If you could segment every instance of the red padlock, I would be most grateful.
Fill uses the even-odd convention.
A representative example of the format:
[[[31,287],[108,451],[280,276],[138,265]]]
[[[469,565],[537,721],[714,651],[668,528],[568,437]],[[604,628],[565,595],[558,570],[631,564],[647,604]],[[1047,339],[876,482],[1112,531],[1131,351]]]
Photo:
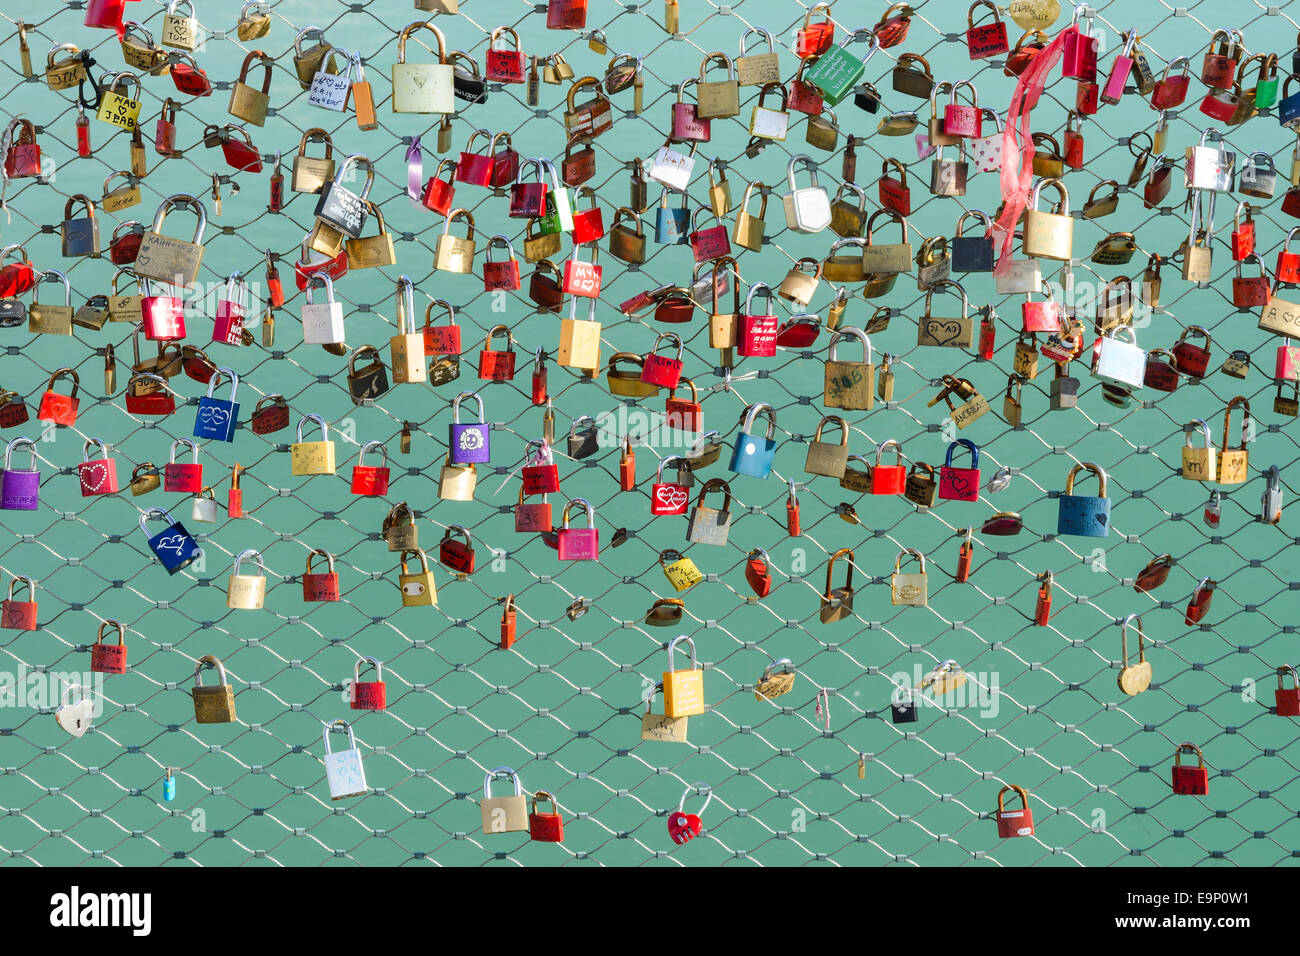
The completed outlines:
[[[1288,665],[1280,665],[1277,669],[1278,686],[1275,692],[1275,704],[1277,716],[1300,717],[1300,680],[1295,669]],[[1292,686],[1288,688],[1284,686],[1284,677],[1289,672],[1292,676]]]
[[[110,619],[100,623],[95,643],[91,647],[91,671],[98,673],[120,674],[126,672],[127,660],[127,649],[124,643],[125,629],[121,622]],[[104,630],[111,625],[116,629],[118,641],[115,645],[103,643]]]
[[[896,159],[888,158],[882,162],[882,174],[878,184],[879,201],[884,208],[895,212],[902,216],[911,215],[911,195],[907,180],[906,168]],[[897,177],[887,175],[892,164],[898,172]]]
[[[388,494],[390,478],[386,446],[381,441],[374,440],[364,443],[359,451],[357,461],[352,470],[350,490],[352,494],[364,496],[383,496]],[[382,456],[382,465],[376,466],[363,464],[365,453],[376,448]]]
[[[1300,380],[1300,346],[1284,345],[1277,347],[1275,366],[1275,379],[1286,381]]]
[[[77,395],[79,388],[79,376],[72,368],[62,368],[55,371],[51,377],[39,405],[37,418],[42,421],[48,421],[59,425],[72,426],[76,422],[80,401]],[[65,395],[54,391],[54,382],[65,375],[71,378],[73,385],[71,395]]]
[[[1300,232],[1300,226],[1289,230],[1282,250],[1278,254],[1275,272],[1275,281],[1279,283],[1300,283],[1300,253],[1290,252],[1289,245],[1291,240],[1296,233]]]
[[[796,34],[795,52],[797,57],[804,59],[822,54],[833,44],[835,26],[830,17],[830,3],[817,3],[806,13],[803,25]],[[812,16],[820,10],[826,19],[817,23],[811,23]]]
[[[16,298],[29,292],[35,286],[35,270],[27,255],[25,248],[18,243],[4,248],[0,261],[8,258],[11,253],[18,255],[18,261],[0,267],[0,298]]]
[[[241,344],[246,320],[247,285],[240,273],[236,272],[228,276],[224,297],[217,302],[212,341],[234,346]]]
[[[1072,169],[1080,169],[1084,167],[1084,139],[1080,131],[1074,128],[1074,120],[1078,115],[1072,111],[1067,120],[1067,127],[1063,137],[1063,160],[1066,166]]]
[[[10,144],[6,152],[4,170],[7,178],[36,177],[41,176],[41,150],[35,139],[35,127],[30,120],[20,118],[15,121],[16,125],[11,135]]]
[[[486,53],[486,79],[490,82],[517,84],[525,82],[525,57],[518,34],[515,30],[507,26],[500,26],[493,30],[490,38],[489,47]],[[496,49],[497,40],[507,34],[514,38],[514,48]]]
[[[694,432],[702,431],[702,407],[698,399],[698,391],[692,379],[681,377],[677,386],[672,387],[665,403],[665,424],[670,428]],[[679,385],[686,385],[690,390],[690,399],[680,398],[675,395],[676,390]]]
[[[433,299],[427,307],[424,324],[422,331],[424,338],[424,348],[426,356],[443,355],[461,355],[461,330],[456,320],[455,308],[446,299]],[[436,305],[445,308],[449,324],[437,326],[431,325],[433,309]]]
[[[1076,93],[1075,110],[1080,116],[1096,114],[1099,110],[1100,94],[1100,87],[1096,82],[1088,80],[1080,80],[1077,84]]]
[[[685,515],[690,499],[690,486],[693,481],[687,460],[679,456],[666,456],[660,461],[655,480],[651,488],[651,498],[650,513],[655,516]],[[672,482],[665,481],[663,475],[664,468],[671,461],[677,462],[677,481]]]
[[[493,136],[491,150],[493,157],[493,169],[490,184],[493,188],[503,188],[517,182],[521,159],[520,155],[513,147],[509,132],[500,132]],[[497,149],[496,142],[502,139],[506,142],[503,148]]]
[[[333,555],[321,549],[314,549],[307,555],[306,568],[302,581],[303,597],[304,602],[334,602],[340,600],[339,581],[335,568]],[[313,572],[312,568],[313,560],[318,557],[323,558],[327,564],[327,572]]]
[[[382,663],[374,657],[358,658],[354,665],[354,679],[352,683],[351,709],[381,711],[386,710],[386,686],[383,680]],[[360,681],[362,663],[369,663],[374,669],[374,681]]]
[[[116,493],[119,489],[115,460],[108,455],[107,448],[99,438],[88,438],[83,445],[83,461],[78,467],[81,495],[85,497]],[[102,456],[93,460],[89,457],[91,445],[98,445]]]
[[[498,381],[512,380],[514,376],[516,354],[513,348],[513,335],[506,325],[498,325],[491,328],[487,335],[485,347],[479,354],[478,377],[483,380]],[[491,348],[492,339],[500,334],[507,337],[507,351],[495,350]]]
[[[1208,612],[1217,583],[1214,579],[1202,578],[1191,595],[1185,615],[1185,625],[1190,626],[1199,624]]]
[[[1232,281],[1233,305],[1239,308],[1261,308],[1269,303],[1271,296],[1269,281],[1265,273],[1262,261],[1257,254],[1252,253],[1236,264],[1236,274]],[[1242,276],[1242,266],[1251,259],[1254,259],[1259,268],[1259,276]]]
[[[1089,32],[1084,32],[1079,26],[1080,7],[1076,7],[1071,25],[1064,30],[1062,36],[1063,43],[1061,64],[1063,77],[1091,81],[1095,80],[1097,73],[1097,39]]]
[[[959,554],[954,579],[956,583],[966,583],[969,579],[973,553],[972,536],[973,528],[967,528],[965,532],[965,538],[959,549]]]
[[[576,246],[571,256],[565,263],[563,271],[562,288],[564,292],[570,295],[592,298],[598,298],[601,290],[602,269],[596,262],[600,250],[594,245],[591,250],[592,261],[589,263],[581,261],[577,258],[579,250]]]
[[[240,127],[228,127],[231,133],[241,133],[244,138],[240,139],[229,136],[222,141],[222,152],[225,161],[233,170],[255,174],[262,172],[263,167],[260,152],[253,143],[248,133]]]
[[[510,185],[510,199],[508,215],[513,218],[534,218],[544,216],[546,209],[547,186],[543,176],[542,166],[539,160],[530,158],[523,161],[520,166],[518,179]],[[522,179],[525,169],[530,166],[535,170],[536,181],[527,182]]]
[[[547,10],[547,18],[546,25],[548,29],[583,29],[586,25],[588,0],[549,0]]]
[[[228,491],[228,517],[233,519],[245,517],[242,500],[242,490],[239,484],[242,467],[238,462],[232,467],[231,486]]]
[[[1177,56],[1167,64],[1161,79],[1156,83],[1151,95],[1151,104],[1154,109],[1161,110],[1175,109],[1184,103],[1190,84],[1189,68],[1190,62],[1187,57]],[[1170,77],[1170,71],[1181,63],[1183,74]]]
[[[695,213],[692,220],[692,231],[688,237],[695,263],[699,264],[713,261],[730,256],[731,248],[726,226],[719,221],[717,225],[701,229],[698,225],[698,219],[701,213],[707,216],[714,215],[710,207],[700,207]]]
[[[761,548],[755,548],[749,552],[746,564],[745,577],[757,597],[762,598],[767,596],[771,591],[772,583],[767,552]]]
[[[787,522],[787,532],[789,536],[794,537],[801,536],[800,512],[794,483],[792,478],[789,482],[789,491],[786,504]]]
[[[1050,570],[1039,576],[1041,583],[1038,589],[1033,623],[1037,626],[1047,626],[1051,613],[1053,576]]]
[[[175,396],[163,377],[150,373],[137,373],[132,376],[127,385],[125,396],[126,411],[133,415],[156,416],[164,416],[172,414],[176,411]]]
[[[548,388],[548,373],[545,361],[545,353],[540,345],[537,350],[534,368],[531,379],[531,401],[534,406],[544,405],[549,401]]]
[[[712,799],[712,790],[704,784],[687,788],[677,809],[668,814],[667,826],[670,837],[675,844],[684,844],[702,832],[702,815]],[[706,798],[699,814],[683,812],[686,798],[693,792],[698,793],[702,791],[706,793]]]
[[[1028,333],[1060,333],[1062,329],[1062,320],[1063,312],[1060,304],[1055,301],[1052,286],[1044,281],[1043,287],[1048,297],[1046,301],[1034,301],[1030,297],[1033,293],[1026,293],[1026,298],[1022,306],[1022,331]]]
[[[84,21],[84,26],[117,30],[122,29],[125,0],[88,0]]]
[[[548,442],[530,439],[525,448],[525,462],[521,474],[523,492],[527,495],[545,494],[559,492],[560,488],[558,469],[554,462],[553,455]],[[537,449],[535,453],[529,453],[533,448]]]
[[[598,242],[606,233],[602,211],[597,204],[595,191],[590,187],[583,186],[579,191],[579,197],[586,195],[590,202],[589,209],[574,209],[573,214],[574,225],[571,234],[571,240],[576,245]]]
[[[544,533],[550,532],[553,528],[551,506],[544,494],[541,502],[525,502],[523,488],[521,487],[518,494],[518,501],[514,508],[515,526],[515,531],[521,533],[531,533],[535,532]]]
[[[1211,342],[1209,333],[1200,326],[1193,325],[1187,327],[1181,334],[1172,351],[1178,373],[1197,379],[1202,378],[1207,374],[1211,355],[1210,348]],[[1201,346],[1186,340],[1189,335],[1203,337],[1206,344]]]
[[[881,48],[889,48],[897,45],[906,39],[910,26],[912,9],[907,3],[895,3],[888,7],[872,31]]]
[[[1172,785],[1174,794],[1193,795],[1208,795],[1208,769],[1205,765],[1202,750],[1193,743],[1184,743],[1178,746],[1175,757],[1175,764],[1172,769]],[[1185,766],[1181,764],[1181,757],[1184,752],[1194,752],[1198,758],[1198,766]]]
[[[893,495],[903,493],[906,483],[906,468],[903,463],[901,443],[894,439],[890,439],[878,444],[875,463],[872,472],[872,495]],[[896,455],[896,462],[892,465],[884,465],[882,460],[885,449],[892,445]]]
[[[475,551],[471,543],[469,532],[462,526],[453,524],[446,528],[439,545],[439,560],[446,567],[460,574],[472,574],[475,568]],[[453,533],[463,535],[464,541],[452,537]]]
[[[965,35],[970,60],[982,59],[1007,53],[1010,47],[1005,23],[1001,21],[996,6],[989,0],[979,0],[968,9],[968,28]],[[993,23],[974,25],[975,9],[982,6],[989,7],[994,17]]]
[[[1000,790],[998,796],[998,808],[996,816],[999,838],[1007,838],[1032,836],[1034,832],[1032,812],[1028,805],[1028,796],[1024,788],[1014,785],[1006,785]],[[1022,808],[1007,810],[1004,805],[1005,794],[1009,791],[1013,791],[1019,795],[1022,801]]]
[[[658,334],[650,352],[645,356],[640,377],[642,382],[664,388],[675,388],[680,380],[683,364],[682,359],[683,345],[680,337],[674,333],[666,332]],[[659,341],[665,337],[676,342],[677,353],[675,358],[666,358],[656,353]]]
[[[990,307],[982,307],[981,312],[980,334],[978,344],[978,353],[984,360],[992,360],[995,348],[996,334],[996,327],[993,320]]]
[[[510,649],[516,641],[517,633],[517,616],[513,592],[505,597],[500,626],[500,635],[499,648],[504,649]]]
[[[518,261],[512,244],[507,236],[499,234],[493,236],[488,244],[486,258],[483,269],[485,291],[518,291],[522,285]],[[509,257],[500,261],[494,261],[492,257],[493,249],[499,246],[505,246]]]
[[[443,159],[433,174],[426,183],[422,195],[422,204],[430,210],[445,216],[450,212],[455,192],[454,182],[459,165],[450,159]],[[450,166],[450,175],[443,176],[443,166]]]
[[[538,791],[533,796],[528,820],[531,839],[535,841],[562,843],[564,838],[562,818],[558,810],[558,805],[553,795],[546,791]],[[539,800],[549,800],[552,806],[552,812],[538,812],[537,805]]]
[[[199,495],[203,487],[202,478],[202,466],[198,461],[199,448],[197,444],[188,438],[179,438],[172,443],[170,460],[164,467],[164,491]],[[191,450],[192,460],[188,463],[177,463],[176,458],[177,446],[187,445]]]
[[[1255,251],[1256,233],[1252,207],[1244,201],[1238,204],[1234,213],[1234,228],[1230,236],[1232,256],[1238,262],[1243,261]],[[1300,256],[1292,254],[1294,261],[1291,265],[1292,270],[1300,269]],[[1279,268],[1282,264],[1282,257],[1286,255],[1287,244],[1285,242],[1283,250],[1279,252]],[[1243,208],[1246,214],[1245,220],[1240,219]]]
[[[1101,92],[1100,97],[1101,102],[1111,105],[1118,104],[1122,96],[1134,65],[1132,54],[1136,39],[1134,31],[1130,30],[1125,35],[1125,42],[1120,52],[1116,54],[1110,74]]]
[[[1233,31],[1220,29],[1214,31],[1211,37],[1209,50],[1203,55],[1201,74],[1201,80],[1208,86],[1219,89],[1231,89],[1234,83],[1239,57],[1239,47],[1234,41]],[[1219,40],[1219,50],[1214,51],[1215,40]]]
[[[23,575],[16,575],[9,585],[7,597],[0,606],[0,628],[18,630],[33,631],[37,629],[37,603],[34,598],[34,582],[30,577]],[[20,583],[26,586],[28,601],[15,600],[15,588]]]
[[[490,148],[491,133],[483,129],[476,129],[472,133],[457,163],[454,175],[456,182],[485,187],[490,185],[495,161],[491,153],[479,154],[472,152],[474,140],[481,135],[488,139]]]
[[[975,101],[976,95],[974,85],[964,79],[953,85],[949,101],[944,110],[943,132],[949,137],[982,138],[982,112]],[[958,89],[964,86],[971,90],[972,104],[962,104],[955,101]]]

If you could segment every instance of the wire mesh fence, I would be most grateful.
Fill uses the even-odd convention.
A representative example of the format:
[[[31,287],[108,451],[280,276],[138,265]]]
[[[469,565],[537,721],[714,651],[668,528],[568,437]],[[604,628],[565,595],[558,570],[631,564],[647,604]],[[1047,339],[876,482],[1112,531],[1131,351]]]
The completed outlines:
[[[1294,419],[1272,410],[1274,337],[1256,330],[1255,311],[1233,307],[1226,196],[1219,196],[1211,282],[1185,283],[1172,259],[1192,226],[1180,184],[1149,210],[1129,170],[1163,117],[1134,91],[1079,123],[1086,162],[1064,176],[1076,211],[1095,185],[1116,179],[1118,211],[1101,219],[1075,215],[1073,294],[1044,266],[1091,333],[1094,294],[1121,273],[1137,282],[1150,254],[1164,257],[1160,305],[1134,322],[1141,347],[1170,349],[1191,325],[1209,331],[1213,374],[1113,406],[1080,360],[1078,409],[1050,409],[1051,362],[1023,387],[1020,426],[1000,415],[1019,330],[1021,295],[997,295],[990,274],[961,276],[971,313],[990,305],[997,336],[991,361],[968,349],[917,346],[915,324],[927,306],[914,271],[868,301],[855,285],[822,280],[808,308],[824,325],[840,285],[849,293],[842,324],[872,330],[876,360],[891,355],[894,397],[865,412],[822,407],[827,335],[728,367],[709,341],[708,301],[682,326],[618,310],[641,290],[689,284],[690,248],[657,243],[651,188],[646,262],[632,267],[600,248],[601,369],[592,377],[555,363],[560,320],[531,301],[522,220],[505,217],[507,191],[457,184],[455,205],[472,211],[479,257],[499,232],[519,250],[523,289],[486,292],[481,277],[432,269],[444,219],[407,198],[407,150],[421,137],[424,174],[467,151],[474,131],[506,132],[521,156],[565,157],[565,84],[541,83],[536,107],[522,85],[490,83],[485,103],[457,103],[449,150],[437,151],[437,118],[392,112],[390,74],[400,29],[422,15],[397,0],[319,4],[279,0],[265,38],[239,41],[234,5],[198,5],[211,97],[181,96],[166,76],[144,78],[141,119],[148,165],[139,206],[98,215],[102,247],[119,222],[149,219],[166,196],[190,192],[208,204],[208,241],[188,320],[191,341],[238,374],[243,420],[233,443],[202,441],[198,460],[220,506],[217,525],[193,523],[189,494],[130,495],[126,475],[187,436],[203,385],[178,374],[176,415],[153,419],[126,410],[132,328],[117,322],[64,337],[7,329],[0,381],[35,409],[58,368],[79,372],[81,408],[75,425],[8,429],[36,439],[42,500],[36,512],[4,511],[0,571],[35,579],[39,629],[4,632],[11,706],[4,708],[3,849],[19,863],[203,864],[749,863],[1078,865],[1275,864],[1295,854],[1293,731],[1272,710],[1274,669],[1290,660],[1295,605],[1287,527],[1256,521],[1270,465],[1287,501],[1296,451]],[[902,52],[924,56],[936,80],[973,80],[982,106],[1004,114],[1015,83],[1000,58],[970,59],[965,6],[934,0],[916,5],[906,41],[866,60],[880,112],[839,104],[834,150],[807,145],[808,115],[792,110],[788,136],[746,156],[755,87],[742,87],[740,116],[713,122],[686,192],[689,210],[709,207],[707,159],[726,172],[735,206],[749,182],[768,183],[765,244],[738,255],[740,301],[757,281],[776,286],[800,257],[826,258],[834,234],[803,235],[782,225],[790,159],[806,153],[834,195],[851,135],[870,214],[883,161],[897,157],[911,176],[910,242],[954,235],[962,212],[998,208],[999,176],[972,168],[964,197],[929,195],[931,156],[919,154],[930,106],[891,87]],[[616,54],[639,58],[644,91],[612,94],[613,129],[596,138],[595,200],[608,226],[628,198],[631,169],[663,143],[679,89],[714,49],[736,56],[750,27],[769,30],[789,81],[803,4],[682,2],[677,33],[665,30],[665,4],[592,0],[584,31],[545,30],[546,6],[477,0],[435,19],[449,45],[483,63],[495,27],[512,26],[530,58],[561,52],[578,77],[599,77]],[[68,41],[90,52],[96,76],[124,68],[117,37],[81,26],[84,10],[71,4],[7,10],[5,113],[34,122],[46,175],[7,181],[0,237],[69,277],[73,307],[109,290],[115,268],[106,256],[61,258],[63,205],[129,165],[129,133],[90,119],[91,156],[76,157],[77,90],[51,92],[39,70],[46,51]],[[315,126],[329,131],[335,157],[365,154],[398,264],[350,272],[335,285],[347,328],[344,356],[303,343],[293,273],[317,200],[288,188],[300,139]],[[659,331],[680,332],[704,428],[723,435],[722,459],[695,476],[731,481],[731,528],[724,547],[686,542],[686,518],[649,516],[650,472],[697,437],[662,425],[664,396],[623,400],[608,391],[604,366],[616,352],[649,353]],[[1186,55],[1195,73],[1213,32],[1233,23],[1251,51],[1278,52],[1286,69],[1297,24],[1286,8],[1234,3],[1083,8],[1103,37],[1102,74],[1133,29],[1154,72]],[[920,509],[901,497],[862,495],[803,469],[810,439],[828,411],[847,418],[849,451],[873,461],[880,442],[898,440],[906,462],[939,465],[955,437],[979,444],[980,499]],[[349,398],[347,358],[398,333],[394,282],[403,274],[415,283],[417,317],[435,297],[453,304],[465,342],[459,377],[440,386],[401,384],[364,407]],[[526,443],[544,437],[544,407],[531,402],[530,373],[538,348],[545,352],[562,494],[593,503],[601,560],[563,563],[542,537],[513,530]],[[410,502],[431,560],[452,525],[469,533],[478,567],[458,576],[433,560],[437,606],[403,609],[380,524],[398,501]],[[1251,401],[1248,483],[1222,487],[1218,528],[1201,519],[1211,487],[1179,475],[1186,422],[1206,419],[1218,444],[1225,405],[1238,394]],[[310,25],[365,64],[379,127],[311,105],[293,70],[294,36]],[[677,633],[694,637],[708,711],[689,720],[688,743],[641,741],[640,720]],[[526,790],[553,792],[566,822],[562,845],[480,831],[482,776],[500,765],[516,769]],[[203,144],[208,124],[225,125],[231,84],[252,49],[275,57],[267,125],[246,128],[265,168],[239,172]],[[255,324],[247,347],[208,343],[207,323],[231,273],[249,276],[257,300],[268,251],[289,293],[269,345]],[[493,449],[470,502],[438,498],[452,399],[463,389],[483,396]],[[1282,173],[1274,201],[1251,200],[1261,258],[1270,267],[1292,223],[1280,207],[1296,139],[1264,111],[1222,134],[1239,157],[1263,151]],[[254,434],[246,415],[270,394],[284,395],[294,420],[320,414],[336,444],[336,476],[291,476],[288,432]],[[1054,520],[1068,471],[1084,460],[1106,469],[1115,529],[1105,538],[1058,537]],[[779,446],[767,481],[726,470],[739,419],[758,402],[772,405]],[[137,522],[150,506],[166,507],[198,536],[203,558],[171,578],[156,563]],[[352,719],[368,795],[331,802],[320,735],[336,718]],[[196,725],[189,690],[202,656],[219,657],[236,692],[236,722]],[[1141,614],[1152,688],[1131,700],[1117,689],[1123,620]],[[1177,164],[1209,125],[1196,77],[1184,105],[1165,112],[1164,154]],[[260,551],[268,578],[263,610],[227,610],[224,592],[236,554]],[[94,682],[99,707],[85,736],[71,739],[55,722],[49,688]],[[999,842],[991,816],[1003,783],[1026,787],[1038,831],[1029,839]],[[894,723],[890,698],[951,659],[969,678],[947,695],[917,694],[918,721]],[[124,492],[81,498],[76,467],[88,438],[108,443]],[[350,466],[366,441],[386,443],[393,482],[381,500],[349,493]],[[851,547],[856,595],[844,621],[820,622],[829,556]],[[509,382],[478,381],[476,352],[497,323],[512,331],[518,372]],[[971,380],[993,410],[960,432],[937,396],[944,374]],[[90,646],[104,620],[125,624],[129,671],[103,679],[89,673]],[[892,606],[890,574],[904,548],[926,555],[927,605]],[[1173,795],[1169,769],[1182,742],[1198,744],[1211,771],[1208,797]],[[1055,72],[1033,114],[1034,128],[1062,138],[1077,85]],[[349,710],[353,668],[366,656],[383,662],[387,710]],[[313,549],[334,555],[340,601],[304,604],[300,585]],[[675,849],[664,824],[687,790],[688,811],[711,795],[702,837]],[[1116,230],[1135,234],[1131,264],[1111,268],[1090,260],[1089,249]],[[678,595],[659,568],[666,548],[688,555],[705,580]],[[167,96],[175,100],[178,158],[159,157],[149,140]],[[838,37],[874,25],[886,9],[831,4]],[[793,690],[772,700],[753,689],[773,660],[794,664]],[[565,436],[584,414],[601,426],[597,454],[575,459]],[[1189,594],[1207,577],[1218,583],[1210,613],[1197,626],[1183,623]],[[753,548],[766,550],[774,587],[759,599],[744,578]],[[1160,589],[1135,592],[1137,572],[1164,553],[1174,568]],[[681,623],[657,628],[644,620],[656,599],[682,598]],[[637,435],[637,488],[618,490],[627,433]],[[128,3],[126,14],[160,37],[164,5]],[[979,529],[1001,511],[1023,516],[1019,536],[996,538]],[[882,136],[879,119],[911,110],[920,121],[914,133]],[[1052,618],[1035,626],[1035,598],[1044,572],[1052,572]],[[515,646],[497,647],[506,595],[518,614]],[[246,516],[228,517],[225,497],[238,462]],[[23,79],[16,22],[25,24],[37,74]],[[1233,349],[1250,354],[1245,379],[1217,371]],[[969,581],[953,580],[967,528],[973,551]],[[284,208],[269,209],[269,175],[285,174]],[[115,388],[100,387],[108,344],[118,356]],[[792,481],[803,534],[786,533]],[[407,60],[430,56],[421,30],[409,39]]]

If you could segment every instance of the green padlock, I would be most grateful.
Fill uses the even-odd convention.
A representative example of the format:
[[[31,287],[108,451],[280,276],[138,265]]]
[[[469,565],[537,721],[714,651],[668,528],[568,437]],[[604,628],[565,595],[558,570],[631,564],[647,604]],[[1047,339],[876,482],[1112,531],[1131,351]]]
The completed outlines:
[[[1246,65],[1256,60],[1260,60],[1259,75],[1255,91],[1255,106],[1259,109],[1265,109],[1273,107],[1276,103],[1279,89],[1278,58],[1276,54],[1257,54],[1244,63],[1241,72],[1244,74]]]
[[[847,51],[846,46],[854,41],[863,31],[857,31],[846,36],[840,45],[828,48],[804,73],[804,81],[813,86],[821,93],[826,105],[835,106],[848,95],[864,74],[865,64],[879,47],[879,41],[872,35],[871,44],[865,59],[859,60]]]

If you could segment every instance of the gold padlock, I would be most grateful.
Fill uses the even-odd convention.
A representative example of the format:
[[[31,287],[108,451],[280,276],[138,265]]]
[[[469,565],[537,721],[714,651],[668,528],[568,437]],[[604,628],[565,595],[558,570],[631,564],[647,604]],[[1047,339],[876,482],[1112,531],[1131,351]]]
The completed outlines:
[[[875,367],[872,361],[872,348],[869,337],[860,329],[852,327],[841,327],[831,333],[824,373],[824,394],[823,403],[826,407],[850,410],[869,410],[874,407],[875,395]],[[841,339],[849,337],[858,339],[863,347],[863,360],[856,362],[836,359],[836,348]]]
[[[259,609],[264,607],[266,588],[265,568],[261,553],[254,549],[244,549],[235,558],[232,573],[228,580],[227,607],[233,609]],[[248,558],[254,559],[261,574],[240,574],[240,568],[242,561]]]
[[[852,583],[854,567],[854,551],[848,548],[841,548],[830,556],[827,563],[825,592],[821,596],[820,619],[822,623],[834,623],[850,616],[853,606],[854,588]],[[832,587],[833,564],[842,557],[845,561],[847,569],[844,586]]]
[[[704,576],[690,558],[675,550],[669,549],[659,553],[659,562],[665,575],[676,591],[681,592],[687,590],[704,580]],[[668,564],[670,558],[674,559]]]
[[[415,517],[407,502],[403,501],[392,507],[382,523],[381,532],[387,544],[388,551],[395,552],[412,551],[418,547],[418,527],[415,521]]]
[[[151,229],[143,236],[133,269],[139,277],[181,285],[190,285],[197,279],[204,252],[203,237],[207,224],[206,210],[202,202],[190,194],[176,194],[164,199],[157,210]],[[160,234],[168,213],[177,206],[188,206],[195,211],[197,218],[196,228],[192,241],[185,242]]]
[[[766,667],[762,676],[755,686],[755,698],[759,701],[766,699],[770,700],[788,693],[792,690],[795,680],[795,668],[790,658],[782,658],[770,664]],[[780,673],[772,673],[775,668],[781,668]]]
[[[327,131],[319,126],[306,130],[302,135],[297,153],[293,160],[292,167],[291,187],[294,191],[304,193],[320,193],[327,184],[333,180],[335,173],[335,162],[333,158],[331,137]],[[307,145],[312,142],[323,142],[325,148],[324,157],[310,157],[306,155]]]
[[[1248,434],[1253,428],[1249,401],[1243,396],[1236,396],[1229,400],[1225,412],[1223,438],[1217,458],[1217,482],[1222,485],[1240,484],[1246,481],[1248,476],[1248,453],[1247,444]],[[1239,406],[1243,409],[1243,415],[1240,446],[1235,449],[1228,446],[1232,409]]]
[[[402,551],[399,559],[400,565],[399,583],[402,605],[407,607],[418,606],[433,606],[437,604],[437,593],[433,575],[430,569],[427,556],[423,550],[417,548]],[[410,571],[407,561],[408,554],[416,556],[420,563],[420,569],[417,573]]]
[[[1031,257],[1069,261],[1072,257],[1074,222],[1070,215],[1069,194],[1064,184],[1059,178],[1041,179],[1035,186],[1031,194],[1031,205],[1026,213],[1023,246],[1024,252]],[[1054,188],[1061,198],[1053,212],[1043,212],[1038,210],[1038,199],[1044,187]]]
[[[688,635],[680,635],[668,644],[668,670],[663,673],[663,680],[666,716],[681,717],[705,713],[703,679],[704,671],[698,668],[695,646],[693,641]],[[683,642],[690,646],[690,669],[678,670],[674,669],[674,652],[677,646]]]
[[[336,473],[335,462],[335,445],[328,437],[328,426],[322,416],[312,413],[301,418],[297,428],[297,442],[290,445],[291,463],[291,474],[295,476],[332,475]],[[314,422],[318,424],[321,430],[321,440],[312,442],[303,441],[304,429],[308,422]]]
[[[473,271],[473,261],[476,249],[473,215],[467,209],[459,208],[451,211],[444,220],[444,229],[436,244],[434,268],[439,271],[467,274]],[[467,237],[462,238],[451,235],[449,231],[452,221],[461,217],[467,222]]]
[[[205,655],[195,663],[192,694],[196,722],[201,724],[233,722],[236,718],[236,713],[233,688],[226,682],[226,675],[223,664],[214,655]],[[216,668],[218,675],[218,684],[214,686],[202,686],[200,674],[205,667]]]
[[[466,465],[452,464],[449,453],[440,472],[439,481],[439,498],[445,500],[469,501],[473,500],[477,477],[476,466],[472,464]]]
[[[907,548],[901,550],[896,557],[895,567],[891,579],[891,603],[896,606],[926,606],[928,601],[928,591],[925,556],[915,549]],[[905,556],[915,557],[919,564],[919,572],[901,572],[901,564]]]

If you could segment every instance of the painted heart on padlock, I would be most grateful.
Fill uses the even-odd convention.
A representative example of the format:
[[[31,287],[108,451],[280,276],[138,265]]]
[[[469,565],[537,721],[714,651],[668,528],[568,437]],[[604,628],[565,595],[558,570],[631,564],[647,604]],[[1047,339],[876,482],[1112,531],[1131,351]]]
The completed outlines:
[[[1098,513],[1094,515],[1095,519],[1102,528],[1106,528],[1108,523],[1108,514],[1104,513]]]
[[[949,489],[963,495],[968,493],[971,487],[966,475],[952,474],[945,477],[945,481]]]
[[[229,413],[227,409],[208,406],[200,410],[199,415],[199,420],[207,424],[220,425],[228,421],[229,417]]]
[[[954,321],[933,320],[926,323],[926,333],[935,343],[942,346],[959,338],[962,331],[961,323]]]
[[[178,556],[182,554],[185,544],[186,536],[182,535],[172,535],[159,540],[156,546],[157,550],[161,550],[174,551]]]
[[[90,491],[97,492],[105,485],[107,478],[107,466],[102,463],[96,463],[82,469],[82,481],[85,488]]]
[[[6,602],[4,617],[4,626],[9,629],[25,629],[26,617],[23,606],[18,602]]]
[[[655,489],[656,500],[666,507],[677,509],[683,507],[689,498],[689,492],[684,489],[670,486],[662,486]]]
[[[59,707],[55,713],[56,720],[61,727],[73,737],[82,737],[89,727],[94,708],[94,703],[90,699],[86,698],[75,704],[66,704]]]
[[[696,814],[685,814],[675,810],[669,817],[668,824],[668,831],[673,842],[680,845],[687,842],[699,834],[702,829],[702,819]]]

